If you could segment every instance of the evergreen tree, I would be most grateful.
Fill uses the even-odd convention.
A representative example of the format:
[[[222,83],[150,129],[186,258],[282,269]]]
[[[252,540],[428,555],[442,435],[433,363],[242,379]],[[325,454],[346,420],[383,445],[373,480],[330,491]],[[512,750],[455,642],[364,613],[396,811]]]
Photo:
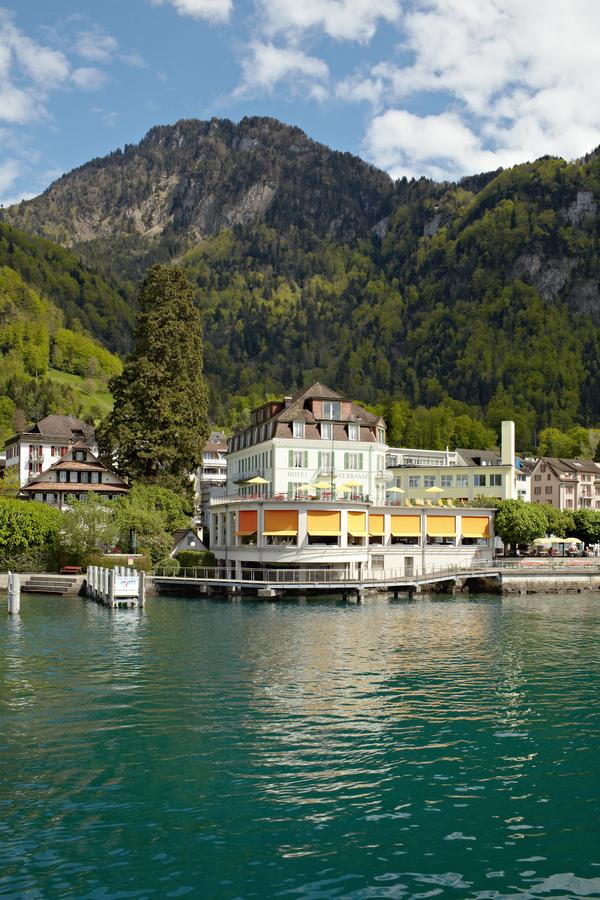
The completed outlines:
[[[207,391],[203,377],[202,327],[200,314],[193,303],[192,289],[182,270],[177,266],[156,265],[150,269],[140,287],[139,308],[134,337],[134,349],[125,362],[123,372],[109,383],[114,397],[114,409],[100,426],[98,437],[104,455],[114,463],[120,473],[129,477],[182,487],[189,483],[187,476],[200,464],[203,446],[208,436],[207,411]]]

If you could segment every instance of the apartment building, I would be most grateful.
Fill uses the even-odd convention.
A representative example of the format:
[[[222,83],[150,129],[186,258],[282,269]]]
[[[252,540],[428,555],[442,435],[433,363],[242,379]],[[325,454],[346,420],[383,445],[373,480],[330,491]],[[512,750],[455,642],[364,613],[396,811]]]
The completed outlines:
[[[227,480],[227,439],[224,432],[215,431],[210,433],[209,438],[203,449],[202,463],[196,471],[194,478],[196,521],[201,528],[208,527],[208,510],[210,498],[216,496],[224,494]]]
[[[18,466],[19,482],[21,488],[32,478],[59,461],[76,442],[83,441],[95,454],[98,450],[92,426],[70,415],[50,415],[31,426],[28,430],[15,434],[6,443],[6,471],[9,472]]]
[[[591,460],[542,457],[536,461],[531,473],[531,502],[550,505],[561,510],[570,510],[589,509],[600,510],[600,465]]]

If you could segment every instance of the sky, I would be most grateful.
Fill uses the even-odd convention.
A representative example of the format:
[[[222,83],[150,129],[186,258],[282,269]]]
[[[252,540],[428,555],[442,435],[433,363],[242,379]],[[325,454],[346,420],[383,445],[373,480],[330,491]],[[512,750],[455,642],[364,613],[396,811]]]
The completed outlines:
[[[553,154],[572,160],[600,145],[600,4],[595,0],[101,0],[13,0],[5,5],[0,1],[0,203],[6,205],[38,194],[62,173],[126,144],[138,142],[153,125],[173,123],[179,119],[268,115],[302,128],[309,136],[336,149],[352,152],[397,176],[452,179]]]

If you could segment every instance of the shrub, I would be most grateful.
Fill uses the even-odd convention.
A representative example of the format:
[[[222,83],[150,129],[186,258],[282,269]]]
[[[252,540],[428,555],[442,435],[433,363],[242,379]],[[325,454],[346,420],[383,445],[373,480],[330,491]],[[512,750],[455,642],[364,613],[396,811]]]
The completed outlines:
[[[178,553],[176,557],[179,563],[181,568],[193,568],[214,567],[216,564],[216,559],[213,553],[209,551],[203,551],[183,550]]]
[[[127,561],[129,556],[125,554],[121,555],[97,555],[89,557],[87,561],[88,565],[100,566],[105,568],[112,569],[118,566],[124,566],[135,569],[139,571],[149,572],[152,567],[150,556],[147,552],[140,556],[134,557],[131,565]]]
[[[174,575],[178,573],[181,566],[176,558],[167,557],[160,560],[156,565],[156,570],[163,575]]]
[[[35,548],[10,554],[6,553],[0,553],[0,571],[11,571],[17,573],[27,573],[54,572],[58,570],[58,566],[54,552],[51,548]]]
[[[5,498],[0,498],[0,557],[9,558],[24,552],[35,551],[51,552],[54,548],[61,522],[61,515],[58,511],[43,503]]]

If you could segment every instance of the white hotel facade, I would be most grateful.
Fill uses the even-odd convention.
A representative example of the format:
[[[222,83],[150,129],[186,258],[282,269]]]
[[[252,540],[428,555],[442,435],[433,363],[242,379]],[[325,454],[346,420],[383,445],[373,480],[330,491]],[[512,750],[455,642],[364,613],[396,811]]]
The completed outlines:
[[[384,420],[319,383],[293,397],[267,403],[253,412],[250,426],[230,438],[226,496],[212,499],[210,509],[210,546],[220,565],[239,575],[244,568],[335,568],[357,576],[366,571],[393,571],[408,576],[435,569],[491,559],[493,543],[493,510],[453,506],[431,499],[418,506],[392,489],[395,475],[386,468],[386,436]]]

